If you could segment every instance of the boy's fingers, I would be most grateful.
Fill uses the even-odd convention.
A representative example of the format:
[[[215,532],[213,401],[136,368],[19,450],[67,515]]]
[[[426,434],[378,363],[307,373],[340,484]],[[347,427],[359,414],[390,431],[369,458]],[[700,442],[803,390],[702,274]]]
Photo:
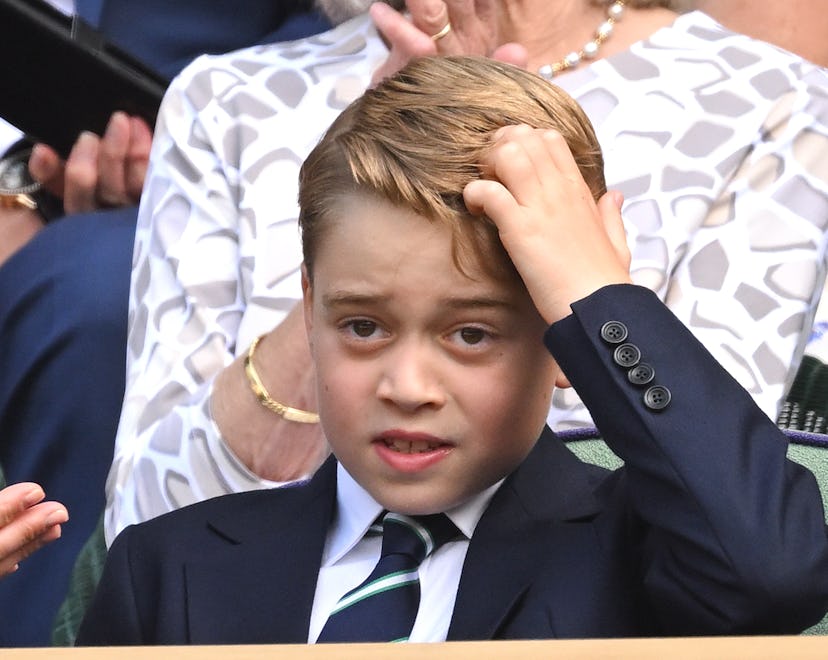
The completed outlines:
[[[568,156],[569,160],[573,160],[567,144],[559,132],[547,129],[532,129],[529,133],[520,136],[525,150],[533,165],[536,175],[536,184],[545,190],[553,190],[563,182],[583,181],[579,171],[575,165],[575,172],[577,179],[573,178],[572,169],[564,159]]]
[[[520,204],[539,206],[544,203],[549,209],[565,205],[582,210],[594,219],[595,213],[593,197],[563,136],[557,131],[550,129],[536,129],[522,125],[506,127],[497,131],[495,144],[491,153],[495,176],[507,186]]]
[[[554,130],[543,131],[543,140],[550,158],[554,163],[555,169],[562,180],[569,185],[569,192],[586,202],[590,207],[594,202],[594,198],[573,155],[569,146],[562,134]]]
[[[570,180],[577,181],[582,181],[583,177],[572,154],[568,144],[562,134],[555,130],[547,130],[542,132],[542,138],[548,155],[554,163],[560,174]]]
[[[537,196],[549,189],[548,185],[556,180],[553,164],[544,153],[544,148],[535,129],[522,125],[507,127],[498,131],[489,158],[489,163],[492,168],[494,177],[501,182],[521,204],[532,204]]]
[[[518,205],[511,193],[498,181],[480,179],[471,182],[463,189],[464,201],[471,214],[478,215],[486,215],[497,225],[500,230],[506,229],[502,225],[505,219],[511,218]]]
[[[607,191],[598,202],[598,209],[607,235],[621,265],[628,271],[631,263],[631,256],[627,242],[621,211],[623,203],[623,195],[618,191]]]

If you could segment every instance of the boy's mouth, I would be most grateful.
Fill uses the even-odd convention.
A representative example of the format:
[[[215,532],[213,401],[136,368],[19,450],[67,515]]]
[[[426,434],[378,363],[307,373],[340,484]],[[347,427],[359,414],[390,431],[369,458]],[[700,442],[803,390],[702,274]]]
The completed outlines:
[[[375,437],[374,444],[380,458],[393,469],[401,473],[414,474],[427,470],[449,456],[454,448],[454,444],[427,433],[404,431],[400,429],[392,429],[384,432]]]
[[[445,444],[437,441],[416,440],[414,441],[395,438],[384,438],[383,441],[388,448],[397,452],[411,454],[432,451],[444,445]]]
[[[390,450],[402,454],[417,454],[430,452],[448,447],[450,443],[429,434],[408,432],[400,430],[392,430],[380,434],[377,440]]]

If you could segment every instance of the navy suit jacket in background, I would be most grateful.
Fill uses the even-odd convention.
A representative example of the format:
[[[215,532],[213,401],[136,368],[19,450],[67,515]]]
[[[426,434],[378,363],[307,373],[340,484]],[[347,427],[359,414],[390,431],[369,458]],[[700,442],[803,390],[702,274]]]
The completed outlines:
[[[288,41],[327,30],[331,27],[327,19],[313,9],[313,0],[208,0],[147,0],[76,0],[76,12],[91,24],[95,25],[114,43],[164,75],[171,77],[198,55],[205,53],[217,54],[259,44]]]
[[[796,633],[817,622],[828,608],[828,541],[820,494],[812,473],[785,458],[787,443],[783,434],[650,291],[629,285],[608,287],[573,305],[573,314],[549,328],[545,341],[591,410],[609,446],[626,462],[624,467],[612,473],[581,462],[547,429],[525,461],[502,485],[484,513],[469,544],[448,636],[449,640],[524,638]],[[112,547],[98,592],[79,633],[77,644],[208,644],[305,642],[326,534],[336,507],[336,462],[331,458],[307,485],[232,495],[197,504],[123,531]],[[602,339],[602,327],[610,320],[622,323],[645,360],[656,369],[656,382],[673,392],[669,405],[657,410],[644,404],[644,391],[614,359],[614,345]]]

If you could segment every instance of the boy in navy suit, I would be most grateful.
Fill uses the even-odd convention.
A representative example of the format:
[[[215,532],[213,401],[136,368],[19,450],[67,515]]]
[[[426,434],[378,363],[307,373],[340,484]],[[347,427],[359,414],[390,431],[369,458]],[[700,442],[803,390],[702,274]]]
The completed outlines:
[[[305,319],[316,370],[319,415],[334,455],[310,481],[293,487],[219,497],[125,530],[113,545],[99,589],[78,636],[78,644],[177,644],[476,639],[798,632],[819,620],[828,607],[828,543],[820,496],[813,474],[786,459],[786,439],[652,292],[632,284],[618,196],[605,190],[600,151],[588,119],[567,95],[531,73],[477,57],[417,60],[353,104],[342,114],[303,165],[300,190]],[[410,573],[419,593],[419,610],[403,637],[350,624],[345,636],[331,637],[331,623],[352,604],[340,600],[371,576],[384,542],[370,530],[385,511],[412,527],[417,515],[446,513],[454,532]],[[611,447],[626,463],[613,474],[578,461],[544,425],[552,388],[572,381]],[[255,341],[248,354],[248,375],[259,401],[278,408],[256,374]]]

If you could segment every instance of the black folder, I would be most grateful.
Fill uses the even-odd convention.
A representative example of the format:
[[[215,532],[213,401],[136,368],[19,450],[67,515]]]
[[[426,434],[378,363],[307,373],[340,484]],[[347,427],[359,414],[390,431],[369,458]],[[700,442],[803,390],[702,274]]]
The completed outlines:
[[[30,139],[48,144],[65,157],[81,131],[89,130],[102,135],[112,113],[120,109],[143,118],[153,128],[162,98],[169,81],[104,39],[101,34],[77,17],[66,16],[43,0],[0,0],[0,116],[24,132]]]

